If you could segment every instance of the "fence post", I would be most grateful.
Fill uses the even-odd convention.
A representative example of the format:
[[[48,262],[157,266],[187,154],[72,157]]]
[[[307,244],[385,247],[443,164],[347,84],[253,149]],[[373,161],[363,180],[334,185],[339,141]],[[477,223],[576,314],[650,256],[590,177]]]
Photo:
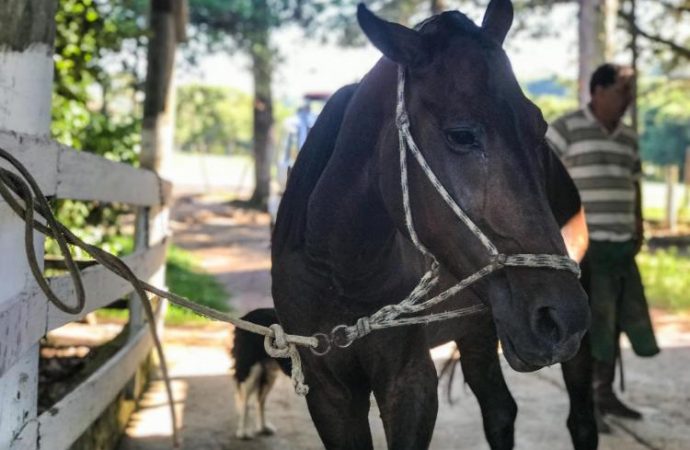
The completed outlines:
[[[670,231],[675,232],[677,227],[677,219],[678,213],[676,205],[676,195],[677,191],[676,186],[679,180],[679,167],[676,165],[669,165],[665,167],[666,191],[666,226]]]
[[[160,173],[165,167],[167,157],[172,149],[174,133],[174,65],[177,40],[177,22],[175,14],[175,0],[165,0],[151,3],[150,25],[152,34],[149,42],[142,137],[142,149],[140,157],[141,167]],[[151,240],[149,236],[152,209],[142,207],[137,210],[135,245],[136,250],[149,247]],[[143,323],[142,311],[137,299],[133,297],[130,301],[130,335],[134,336]]]
[[[50,130],[53,65],[53,49],[55,34],[55,0],[7,0],[0,3],[0,86],[0,130],[39,136],[48,136]],[[0,378],[0,448],[9,449],[21,431],[29,442],[15,443],[22,448],[38,448],[38,427],[35,420],[37,413],[38,361],[39,347],[38,342],[4,374]],[[23,245],[23,224],[4,202],[0,200],[0,287],[0,315],[4,310],[4,304],[33,284]],[[43,258],[43,237],[37,237],[33,242],[42,263]]]
[[[149,42],[142,137],[142,149],[140,159],[141,167],[160,174],[166,170],[173,147],[175,115],[175,95],[174,78],[175,55],[177,43],[186,38],[185,28],[187,21],[187,0],[163,0],[151,3],[150,27],[152,34]],[[136,214],[135,249],[140,250],[149,247],[167,234],[167,204],[159,207],[139,207]],[[130,340],[144,324],[143,310],[136,297],[132,295],[129,301],[130,320]],[[165,263],[149,282],[159,287],[165,287]],[[128,385],[127,394],[135,398],[139,396],[138,387],[143,384],[137,381],[138,372]],[[164,198],[163,188],[161,184],[161,197]]]

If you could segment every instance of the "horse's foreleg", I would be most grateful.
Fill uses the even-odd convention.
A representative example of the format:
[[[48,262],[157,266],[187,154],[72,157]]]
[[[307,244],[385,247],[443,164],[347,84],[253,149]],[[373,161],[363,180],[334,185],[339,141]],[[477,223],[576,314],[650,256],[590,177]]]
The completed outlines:
[[[371,377],[376,399],[380,410],[389,449],[424,449],[429,447],[438,410],[437,374],[428,350],[424,344],[424,335],[416,332],[410,333],[391,332],[389,337],[396,333],[398,337],[391,339],[386,338],[381,346],[376,346],[380,351],[374,353],[370,361]]]
[[[504,380],[497,352],[497,339],[493,325],[488,323],[486,328],[480,333],[470,334],[456,341],[460,350],[462,370],[466,381],[477,398],[481,410],[485,435],[492,450],[512,449],[514,444],[514,424],[517,413],[517,406]]]
[[[355,380],[345,381],[333,373],[326,373],[329,369],[322,365],[312,365],[308,373],[307,382],[310,389],[307,398],[307,402],[310,414],[325,448],[330,449],[366,450],[373,448],[372,439],[368,419],[371,391],[366,380]]]
[[[574,358],[562,364],[563,377],[568,391],[570,402],[570,409],[567,424],[575,450],[589,450],[596,449],[598,445],[598,436],[594,410],[593,395],[591,381],[592,375],[590,350],[589,345],[589,334],[583,338],[580,349]]]

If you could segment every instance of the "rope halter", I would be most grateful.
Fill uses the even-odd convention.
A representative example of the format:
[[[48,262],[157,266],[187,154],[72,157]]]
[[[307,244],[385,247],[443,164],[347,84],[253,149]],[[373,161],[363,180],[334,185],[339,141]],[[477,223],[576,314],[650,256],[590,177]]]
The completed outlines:
[[[361,318],[353,325],[337,325],[330,333],[328,339],[334,346],[343,348],[374,330],[406,325],[422,324],[464,316],[480,312],[487,309],[484,305],[478,304],[463,308],[432,314],[417,316],[408,316],[429,308],[447,299],[473,283],[504,267],[519,267],[546,268],[569,271],[579,277],[580,271],[578,263],[566,256],[547,254],[502,254],[454,200],[433,172],[413,139],[410,129],[410,122],[405,105],[405,72],[403,66],[398,66],[396,121],[398,132],[402,195],[406,227],[410,237],[417,249],[431,260],[430,268],[423,276],[410,294],[399,303],[385,306],[371,316]],[[490,262],[455,285],[431,298],[424,300],[428,294],[438,283],[440,266],[437,259],[421,242],[415,230],[410,204],[407,153],[409,149],[429,181],[451,210],[484,246],[490,257]]]

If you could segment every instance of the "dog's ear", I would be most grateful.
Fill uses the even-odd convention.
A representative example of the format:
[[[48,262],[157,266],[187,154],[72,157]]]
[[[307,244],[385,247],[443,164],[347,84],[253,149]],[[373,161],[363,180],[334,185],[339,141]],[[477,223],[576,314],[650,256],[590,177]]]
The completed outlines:
[[[426,63],[429,59],[429,53],[420,34],[416,31],[396,23],[385,21],[368,10],[364,3],[359,3],[357,13],[358,23],[371,43],[387,57],[397,63],[409,67],[417,67]]]

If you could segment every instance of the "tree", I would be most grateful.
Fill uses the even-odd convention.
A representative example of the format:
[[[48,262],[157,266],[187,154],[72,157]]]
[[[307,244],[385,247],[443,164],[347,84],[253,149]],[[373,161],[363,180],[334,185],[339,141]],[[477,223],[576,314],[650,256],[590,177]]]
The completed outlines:
[[[196,43],[201,42],[213,49],[222,48],[242,51],[250,57],[254,88],[253,123],[253,153],[255,161],[256,186],[249,203],[265,208],[269,192],[271,149],[270,132],[274,122],[273,96],[271,86],[273,74],[279,58],[272,40],[273,33],[278,29],[290,24],[298,24],[308,34],[326,39],[333,39],[328,34],[336,34],[339,42],[349,44],[358,43],[355,16],[356,0],[327,0],[316,2],[281,0],[246,0],[230,2],[223,0],[190,0],[190,19],[195,29]],[[444,0],[386,0],[375,2],[378,10],[388,17],[400,21],[407,19],[417,12],[421,4],[435,12],[444,8]]]
[[[271,38],[275,30],[288,24],[296,23],[308,28],[325,7],[325,2],[310,2],[283,0],[247,0],[231,2],[224,0],[191,0],[190,5],[190,19],[195,28],[195,37],[214,48],[236,49],[245,53],[250,57],[252,74],[254,82],[253,123],[253,149],[256,185],[250,203],[262,208],[266,207],[269,192],[271,151],[270,133],[274,122],[273,110],[272,78],[276,63],[277,52]]]
[[[188,85],[178,88],[177,97],[177,123],[175,140],[177,147],[184,151],[190,151],[219,154],[232,153],[241,150],[250,149],[252,133],[252,96],[238,90],[211,86],[195,85]]]
[[[683,167],[686,149],[690,146],[690,129],[688,125],[690,121],[690,80],[676,80],[672,81],[662,78],[653,81],[648,85],[643,85],[640,100],[640,107],[642,118],[642,130],[640,144],[643,159],[654,164],[663,165],[677,165]]]
[[[138,164],[141,139],[141,111],[137,98],[141,91],[143,76],[137,62],[145,59],[146,30],[141,21],[147,3],[142,0],[112,0],[107,2],[90,0],[61,0],[55,15],[56,28],[51,133],[56,140],[77,150],[92,152],[110,159],[134,165]],[[117,220],[123,209],[116,205],[105,205],[94,202],[77,202],[69,200],[61,200],[56,203],[56,212],[60,221],[73,228],[79,236],[110,251],[118,253],[124,249],[121,242],[115,237],[118,233]],[[49,241],[47,250],[52,253],[55,244]]]

